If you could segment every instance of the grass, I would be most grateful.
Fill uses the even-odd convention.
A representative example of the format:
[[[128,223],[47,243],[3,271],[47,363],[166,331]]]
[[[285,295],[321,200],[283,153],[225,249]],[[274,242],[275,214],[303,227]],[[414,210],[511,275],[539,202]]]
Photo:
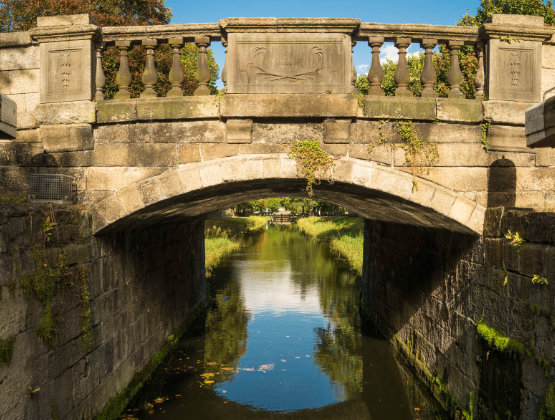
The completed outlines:
[[[205,223],[205,262],[206,276],[209,277],[213,269],[221,262],[224,257],[240,248],[240,236],[246,232],[253,232],[262,229],[270,219],[270,217],[262,216],[250,216],[248,217],[223,217],[215,219],[208,219]]]
[[[351,267],[360,275],[362,274],[363,256],[363,242],[364,222],[362,218],[344,217],[310,217],[299,219],[297,223],[299,228],[305,233],[318,239],[329,242],[332,249],[347,259]]]

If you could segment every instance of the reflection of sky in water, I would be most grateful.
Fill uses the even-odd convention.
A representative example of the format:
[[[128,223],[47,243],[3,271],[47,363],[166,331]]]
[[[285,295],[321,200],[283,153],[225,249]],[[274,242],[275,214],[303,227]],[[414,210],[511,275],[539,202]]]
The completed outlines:
[[[300,288],[291,281],[292,273],[289,261],[254,261],[238,261],[234,266],[234,277],[240,279],[243,299],[250,316],[248,327],[247,352],[240,358],[239,371],[230,382],[224,382],[217,385],[216,392],[220,395],[231,400],[267,410],[281,411],[320,407],[340,401],[344,393],[342,387],[331,381],[315,362],[313,356],[316,329],[326,327],[329,322],[321,312],[317,285],[307,287],[301,296]]]

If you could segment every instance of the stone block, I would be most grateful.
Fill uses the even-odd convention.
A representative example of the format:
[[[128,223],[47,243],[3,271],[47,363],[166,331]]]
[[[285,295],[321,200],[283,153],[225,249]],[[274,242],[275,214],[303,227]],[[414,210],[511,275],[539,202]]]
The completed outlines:
[[[393,165],[393,153],[389,145],[379,145],[374,147],[372,151],[369,151],[368,145],[364,144],[350,144],[348,149],[350,157],[358,159],[369,160],[378,162],[383,163],[387,165]]]
[[[555,90],[552,88],[555,87],[555,69],[549,68],[550,69],[543,68],[541,71],[541,99],[547,99],[555,96]]]
[[[482,121],[482,102],[479,100],[473,100],[449,98],[436,98],[437,108],[437,119],[443,121],[475,122],[479,122]]]
[[[255,144],[252,143],[248,144],[238,144],[237,155],[252,154],[273,154],[286,153],[287,149],[286,145],[278,144],[269,144],[259,143]]]
[[[227,92],[231,94],[314,93],[350,93],[352,89],[352,66],[351,37],[345,34],[331,33],[230,33],[228,37],[227,62],[225,73]]]
[[[491,122],[499,124],[524,125],[525,123],[525,113],[530,105],[529,103],[521,102],[513,102],[497,100],[490,100],[483,102],[484,114],[484,119]]]
[[[526,112],[526,144],[531,148],[550,147],[555,147],[555,97],[551,97],[544,102],[530,108]]]
[[[395,196],[407,199],[410,197],[413,187],[412,176],[400,172],[395,170],[386,169],[381,167],[376,167],[373,172],[372,177],[372,188],[376,189]]]
[[[76,124],[74,125],[42,125],[40,129],[40,137],[46,152],[76,151],[91,150],[94,144],[93,139],[91,124]]]
[[[223,122],[218,120],[216,121],[196,121],[176,122],[171,124],[172,139],[176,142],[185,143],[198,143],[202,142],[211,143],[220,143],[225,141],[225,132],[226,124]],[[156,134],[156,130],[152,131],[153,141],[157,141]]]
[[[32,69],[30,70],[18,70],[4,71],[0,72],[0,92],[9,95],[27,93],[34,93],[39,92],[40,86],[40,69]]]
[[[200,155],[202,156],[202,160],[205,161],[227,157],[236,156],[238,150],[238,146],[234,144],[201,144],[200,147]]]
[[[322,140],[322,123],[296,123],[292,122],[288,123],[277,122],[273,123],[260,123],[258,122],[253,124],[252,135],[253,143],[266,144],[282,144],[285,146],[299,139],[308,139],[313,138],[318,140]]]
[[[252,140],[252,120],[248,119],[229,119],[226,123],[226,140],[228,144],[235,143],[250,143]]]
[[[515,150],[526,150],[526,139],[524,127],[519,127],[491,124],[488,129],[487,138],[488,146],[490,150],[508,151]]]
[[[134,167],[130,168],[114,167],[92,167],[85,170],[85,176],[87,184],[87,188],[89,191],[100,190],[119,190],[127,186],[138,182],[144,179],[158,175],[162,171],[161,168],[140,168]]]
[[[96,118],[98,123],[106,123],[130,121],[137,121],[137,99],[131,99],[127,100],[108,100],[97,102],[97,114]]]
[[[168,170],[156,178],[159,180],[161,191],[163,197],[168,198],[176,196],[182,193],[184,188],[182,184],[181,179],[177,171],[173,170]]]
[[[365,116],[371,118],[390,119],[405,119],[428,120],[436,120],[436,103],[433,98],[389,97],[365,96],[364,101],[363,112]]]
[[[350,128],[353,120],[347,119],[326,119],[324,122],[324,128],[323,143],[349,143],[350,139]]]
[[[253,118],[312,117],[334,118],[351,117],[356,117],[358,112],[357,98],[350,94],[265,94],[239,94],[231,95],[223,95],[221,100],[220,115],[225,118]]]
[[[11,99],[5,95],[0,94],[0,131],[6,135],[10,138],[16,138],[17,134],[17,106],[15,102]]]
[[[124,215],[128,215],[145,207],[145,203],[144,202],[141,194],[138,190],[136,184],[128,187],[124,188],[117,192],[118,199],[120,200],[123,210]]]
[[[353,184],[369,188],[373,188],[373,173],[375,168],[367,164],[355,162],[352,169],[352,182]]]
[[[445,215],[449,215],[456,198],[456,196],[446,190],[439,188],[437,188],[431,202],[431,205],[434,210],[440,213]]]
[[[205,188],[207,187],[221,184],[223,181],[223,177],[219,167],[219,162],[217,161],[215,162],[210,162],[207,164],[199,166],[199,171],[200,177],[202,181],[202,187]]]
[[[499,39],[490,38],[488,42],[488,53],[489,83],[488,96],[490,100],[501,100],[533,103],[541,101],[541,85],[542,43],[537,41],[531,41],[519,40],[519,42],[509,42]]]
[[[185,164],[195,162],[200,162],[201,158],[199,146],[198,144],[188,144],[184,145],[179,145],[179,164]]]
[[[185,167],[185,169],[180,169],[178,173],[181,180],[181,184],[183,185],[184,189],[183,193],[193,191],[200,189],[203,185],[198,166],[196,165],[191,165],[191,168]]]
[[[146,180],[137,185],[137,188],[140,194],[141,194],[142,200],[146,206],[156,203],[166,198],[162,191],[162,186],[158,178]]]
[[[488,167],[432,167],[429,172],[422,175],[422,177],[447,188],[459,192],[467,192],[482,191],[487,189],[487,185]]]
[[[215,96],[182,96],[184,97],[166,98],[153,98],[151,99],[141,98],[137,100],[137,120],[161,120],[184,119],[218,118],[218,98]]]
[[[450,211],[449,216],[450,217],[456,220],[460,223],[464,225],[470,218],[476,206],[475,202],[462,197],[457,197]]]
[[[30,47],[18,48],[8,48],[0,49],[0,71],[15,70],[23,70],[38,69],[40,66],[40,51],[38,46],[28,46]]]
[[[74,15],[45,16],[41,16],[37,18],[37,26],[40,27],[59,26],[63,26],[82,25],[95,24],[95,22],[90,15],[86,14],[76,14]]]
[[[38,129],[32,129],[28,130],[18,130],[16,140],[18,142],[24,143],[28,142],[33,143],[40,142],[40,130]]]
[[[25,31],[19,32],[10,32],[6,33],[6,32],[0,34],[0,48],[21,47],[30,46],[32,42],[29,32]]]
[[[118,166],[133,166],[134,162],[131,158],[130,153],[130,146],[127,144],[95,144],[93,153],[94,165],[99,167]]]
[[[177,164],[178,158],[177,145],[171,144],[146,144],[133,144],[129,145],[129,154],[131,165],[129,166],[150,167],[168,167]]]
[[[87,101],[76,101],[78,102],[54,103],[38,104],[35,110],[35,118],[38,124],[43,125],[69,124],[90,123],[94,123],[96,118],[95,115],[95,107],[93,102]]]
[[[40,43],[40,55],[41,59],[40,74],[41,81],[40,85],[41,103],[58,102],[67,102],[83,100],[92,100],[94,91],[94,73],[93,69],[94,47],[92,40],[88,39],[75,40]]]

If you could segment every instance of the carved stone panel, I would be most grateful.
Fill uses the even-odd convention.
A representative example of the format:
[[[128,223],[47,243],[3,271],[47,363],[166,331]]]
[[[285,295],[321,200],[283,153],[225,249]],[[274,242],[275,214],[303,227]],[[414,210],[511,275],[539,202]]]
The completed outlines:
[[[537,102],[541,100],[541,43],[529,41],[514,41],[508,42],[493,38],[489,43],[489,92],[489,99],[506,100],[525,102]]]
[[[80,40],[76,41],[69,41],[45,43],[41,44],[41,103],[54,102],[62,102],[80,100],[91,100],[93,95],[93,74],[92,65],[93,49],[91,40]]]
[[[227,93],[348,93],[352,91],[352,62],[351,39],[347,34],[329,33],[230,33],[228,41],[228,51],[225,69],[225,79],[227,83]]]

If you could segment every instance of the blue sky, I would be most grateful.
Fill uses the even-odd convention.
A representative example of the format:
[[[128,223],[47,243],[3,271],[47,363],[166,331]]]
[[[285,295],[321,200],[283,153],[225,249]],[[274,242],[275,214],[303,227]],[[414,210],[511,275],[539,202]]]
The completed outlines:
[[[216,22],[220,19],[227,17],[334,17],[358,18],[366,22],[399,23],[415,23],[445,25],[452,25],[469,9],[471,13],[475,13],[481,0],[430,0],[414,1],[408,0],[382,1],[368,0],[364,1],[332,0],[308,1],[298,0],[264,1],[242,0],[213,0],[204,2],[187,0],[167,0],[166,5],[172,9],[173,15],[171,23],[193,23]],[[370,49],[367,44],[359,42],[354,51],[354,63],[359,73],[365,73],[370,60]],[[216,60],[222,69],[224,61],[224,51],[219,43],[213,43],[212,47]],[[382,50],[382,59],[388,58],[395,59],[397,51],[390,45],[383,45]],[[418,46],[413,44],[409,49],[409,53],[418,51]]]

